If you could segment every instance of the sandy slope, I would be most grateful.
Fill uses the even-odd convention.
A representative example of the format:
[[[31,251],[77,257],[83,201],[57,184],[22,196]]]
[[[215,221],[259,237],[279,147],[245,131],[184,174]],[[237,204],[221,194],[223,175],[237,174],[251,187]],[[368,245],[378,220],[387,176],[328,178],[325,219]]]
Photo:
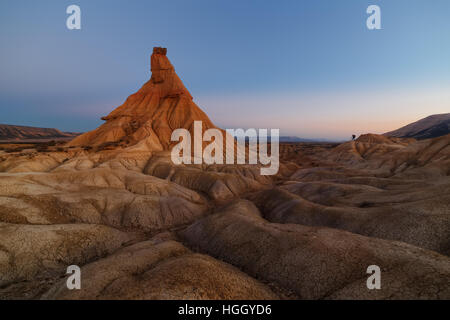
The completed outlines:
[[[438,137],[449,134],[450,132],[450,112],[445,114],[440,114],[432,115],[420,120],[393,131],[384,134],[387,136],[392,137],[414,138],[419,139],[426,139]]]

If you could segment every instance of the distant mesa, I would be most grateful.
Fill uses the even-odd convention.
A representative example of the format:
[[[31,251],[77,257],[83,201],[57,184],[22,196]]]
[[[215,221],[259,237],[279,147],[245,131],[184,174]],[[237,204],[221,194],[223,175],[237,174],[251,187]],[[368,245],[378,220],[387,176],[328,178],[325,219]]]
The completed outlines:
[[[57,129],[51,128],[43,128],[27,126],[0,124],[0,141],[9,142],[9,141],[16,142],[28,142],[48,140],[69,140],[81,134],[80,133],[68,132],[63,132]]]
[[[311,138],[305,138],[294,136],[280,136],[279,138],[279,142],[282,143],[321,143],[338,142],[342,142],[341,140],[335,139],[336,140],[330,139],[323,139],[319,138],[313,139],[315,138],[309,139]]]
[[[394,131],[388,132],[384,134],[385,136],[403,138],[414,138],[420,140],[434,138],[450,134],[450,112],[445,114],[440,114],[432,115],[403,127]]]
[[[144,84],[140,90],[128,97],[124,103],[102,119],[107,121],[98,128],[77,137],[67,145],[72,146],[89,146],[94,147],[109,144],[145,151],[156,151],[169,150],[176,142],[171,142],[171,135],[174,129],[185,128],[193,134],[193,125],[196,120],[202,121],[204,130],[216,128],[206,114],[193,102],[193,98],[176,73],[173,66],[167,57],[167,48],[155,47],[151,56],[151,79]]]

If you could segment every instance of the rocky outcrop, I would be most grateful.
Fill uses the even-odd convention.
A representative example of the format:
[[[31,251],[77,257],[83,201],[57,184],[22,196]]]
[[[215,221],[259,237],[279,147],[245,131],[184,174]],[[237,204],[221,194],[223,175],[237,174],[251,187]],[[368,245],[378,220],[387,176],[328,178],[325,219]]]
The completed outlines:
[[[413,138],[421,140],[426,139],[434,138],[450,134],[450,112],[445,114],[440,114],[432,115],[405,126],[401,128],[384,134],[386,136],[392,137],[409,138]]]
[[[215,127],[208,117],[193,101],[192,97],[176,73],[174,68],[166,55],[167,49],[155,47],[151,59],[151,69],[152,75],[149,81],[137,92],[128,97],[124,103],[102,119],[106,121],[103,125],[72,140],[68,146],[98,146],[108,143],[113,143],[127,147],[132,147],[142,150],[155,151],[168,150],[174,143],[170,141],[172,130],[183,128],[188,129],[193,135],[193,124],[195,120],[202,121],[204,131]]]
[[[194,120],[203,121],[203,131],[214,126],[204,112],[200,110],[177,75],[163,48],[155,48],[151,57],[151,78],[142,88],[104,118],[105,123],[97,129],[76,138],[67,145],[51,145],[44,149],[28,144],[20,148],[8,147],[0,151],[0,299],[256,299],[450,299],[450,190],[450,135],[419,141],[371,134],[363,135],[356,140],[338,145],[329,143],[285,144],[280,145],[280,170],[276,176],[260,176],[260,165],[208,164],[174,164],[171,159],[171,134],[174,129],[184,128],[192,132]],[[66,267],[72,264],[80,265],[82,272],[82,290],[68,290],[66,286]],[[366,269],[369,265],[377,265],[381,267],[382,290],[368,290]]]

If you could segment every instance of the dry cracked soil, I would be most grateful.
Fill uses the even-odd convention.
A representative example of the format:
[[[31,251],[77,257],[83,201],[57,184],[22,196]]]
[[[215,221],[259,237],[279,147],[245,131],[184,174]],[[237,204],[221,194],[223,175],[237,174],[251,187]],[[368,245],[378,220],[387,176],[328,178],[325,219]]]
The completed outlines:
[[[177,128],[192,130],[194,120],[203,120],[204,130],[216,127],[193,101],[161,48],[155,48],[151,59],[153,76],[143,87],[107,116],[103,125],[64,144],[37,150],[32,144],[19,151],[0,151],[0,298],[5,299],[450,299],[450,135],[420,141],[368,134],[343,144],[309,143],[285,143],[280,145],[280,167],[277,175],[261,176],[259,165],[173,165],[170,156],[170,133]],[[66,268],[71,265],[81,266],[82,290],[69,290],[66,285]],[[369,290],[366,284],[370,264],[381,268],[381,290]]]

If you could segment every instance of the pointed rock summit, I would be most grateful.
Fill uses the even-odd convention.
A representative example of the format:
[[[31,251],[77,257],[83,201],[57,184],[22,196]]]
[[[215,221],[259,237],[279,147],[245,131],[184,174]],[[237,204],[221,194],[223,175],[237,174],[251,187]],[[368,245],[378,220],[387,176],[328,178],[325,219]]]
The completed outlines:
[[[167,48],[155,47],[151,56],[151,70],[152,74],[150,80],[144,84],[140,90],[128,97],[124,103],[102,119],[107,121],[98,128],[82,135],[69,142],[68,146],[89,146],[93,147],[107,144],[153,151],[168,150],[177,142],[170,142],[172,131],[179,128],[187,129],[193,134],[193,122],[199,120],[203,122],[203,129],[216,128],[206,114],[193,102],[193,98],[176,73],[173,66],[167,57]]]

